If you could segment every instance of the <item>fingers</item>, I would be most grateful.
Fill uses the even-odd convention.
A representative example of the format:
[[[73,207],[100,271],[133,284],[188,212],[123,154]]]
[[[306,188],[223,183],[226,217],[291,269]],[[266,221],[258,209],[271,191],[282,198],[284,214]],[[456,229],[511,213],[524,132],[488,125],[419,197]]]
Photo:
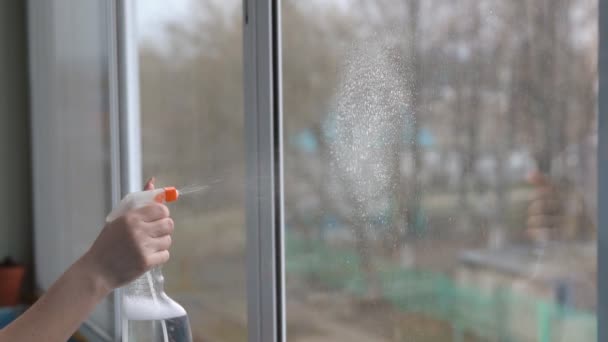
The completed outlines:
[[[169,235],[165,235],[163,236],[158,238],[154,238],[149,241],[147,248],[154,252],[159,252],[164,250],[168,250],[171,246],[172,242],[172,237]]]
[[[537,170],[529,176],[528,180],[535,188],[528,207],[528,214],[526,234],[534,240],[543,241],[555,234],[560,227],[562,219],[562,209],[559,194],[548,177]]]
[[[174,221],[168,217],[151,223],[149,228],[148,233],[150,237],[156,238],[172,234],[174,230]]]
[[[170,212],[167,206],[163,204],[157,203],[153,203],[134,210],[134,215],[138,216],[141,219],[145,222],[152,222],[167,218],[170,216]]]
[[[150,177],[146,182],[144,186],[144,190],[153,190],[155,187],[154,182],[155,184],[155,177]]]
[[[561,212],[561,205],[560,201],[554,198],[537,198],[531,202],[528,208],[528,216],[545,215],[559,215]]]
[[[169,260],[170,256],[170,254],[168,250],[163,250],[158,252],[157,252],[150,255],[147,259],[147,263],[149,267],[153,267],[161,265],[165,263]]]
[[[539,187],[535,188],[531,197],[531,200],[540,199],[557,199],[559,195],[559,192],[553,187],[550,186],[546,187]]]

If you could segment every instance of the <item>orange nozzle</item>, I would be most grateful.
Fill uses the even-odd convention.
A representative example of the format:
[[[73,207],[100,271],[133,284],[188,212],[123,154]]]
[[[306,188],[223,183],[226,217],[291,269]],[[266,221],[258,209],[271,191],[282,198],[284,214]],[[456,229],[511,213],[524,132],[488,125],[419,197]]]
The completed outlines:
[[[165,201],[168,202],[172,202],[177,200],[179,196],[179,194],[178,190],[174,187],[166,187],[164,188],[165,194]]]

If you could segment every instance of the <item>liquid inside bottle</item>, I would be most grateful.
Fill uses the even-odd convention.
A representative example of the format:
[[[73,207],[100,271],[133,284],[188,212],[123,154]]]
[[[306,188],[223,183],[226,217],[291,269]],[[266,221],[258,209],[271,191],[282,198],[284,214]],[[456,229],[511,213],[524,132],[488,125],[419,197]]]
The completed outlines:
[[[154,268],[124,288],[122,297],[123,319],[123,342],[192,342],[189,320],[186,311],[180,305],[165,294],[164,289],[164,279],[160,268]]]
[[[151,341],[176,342],[191,342],[192,340],[190,326],[188,317],[188,315],[162,320],[128,320],[126,323],[128,341],[133,342],[147,342]]]

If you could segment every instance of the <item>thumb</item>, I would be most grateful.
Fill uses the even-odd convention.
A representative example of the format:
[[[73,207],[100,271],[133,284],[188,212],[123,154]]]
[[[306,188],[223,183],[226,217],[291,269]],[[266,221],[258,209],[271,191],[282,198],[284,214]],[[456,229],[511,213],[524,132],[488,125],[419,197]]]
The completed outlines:
[[[154,185],[155,181],[155,177],[150,177],[146,182],[144,186],[144,190],[152,190],[156,187]]]

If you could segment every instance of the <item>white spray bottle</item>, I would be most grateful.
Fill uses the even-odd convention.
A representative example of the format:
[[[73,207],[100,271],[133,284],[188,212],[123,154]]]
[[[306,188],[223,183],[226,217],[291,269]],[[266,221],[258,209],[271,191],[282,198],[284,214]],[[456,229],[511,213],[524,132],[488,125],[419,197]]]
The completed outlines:
[[[183,307],[165,294],[164,289],[164,279],[160,267],[155,267],[131,283],[122,288],[122,294],[123,342],[145,341],[174,342],[192,342],[190,326],[187,314]],[[125,214],[129,210],[138,208],[154,202],[162,203],[176,201],[180,194],[173,186],[159,189],[131,193],[124,197],[106,218],[106,222],[110,222]]]

